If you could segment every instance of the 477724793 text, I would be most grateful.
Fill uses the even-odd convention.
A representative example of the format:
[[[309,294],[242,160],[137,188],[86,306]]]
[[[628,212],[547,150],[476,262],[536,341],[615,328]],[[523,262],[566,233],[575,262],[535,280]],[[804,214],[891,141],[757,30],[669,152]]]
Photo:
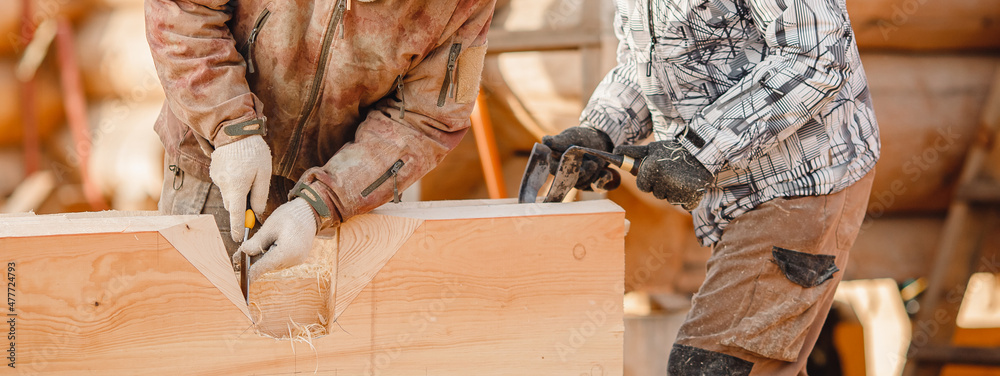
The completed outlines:
[[[10,341],[7,353],[8,367],[12,368],[16,368],[16,310],[15,312],[16,302],[15,290],[16,284],[16,275],[15,277],[16,265],[15,261],[7,263],[7,292],[8,318],[7,322],[9,326],[9,330],[7,338]]]

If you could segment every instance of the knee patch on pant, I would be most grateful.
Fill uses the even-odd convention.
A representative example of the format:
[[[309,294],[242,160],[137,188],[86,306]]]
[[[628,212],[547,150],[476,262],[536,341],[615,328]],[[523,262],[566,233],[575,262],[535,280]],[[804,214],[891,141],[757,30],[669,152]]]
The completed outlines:
[[[772,254],[775,262],[788,279],[792,282],[806,288],[817,287],[831,278],[839,269],[835,264],[835,256],[829,255],[803,253],[778,247],[773,247]]]
[[[706,350],[686,345],[674,344],[669,356],[667,374],[669,376],[745,376],[750,374],[753,363],[730,355]]]

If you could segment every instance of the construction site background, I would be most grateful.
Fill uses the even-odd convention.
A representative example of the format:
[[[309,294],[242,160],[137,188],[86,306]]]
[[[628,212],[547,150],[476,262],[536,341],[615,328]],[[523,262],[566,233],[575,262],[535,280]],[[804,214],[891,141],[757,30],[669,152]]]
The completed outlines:
[[[847,0],[879,121],[883,149],[864,227],[852,253],[838,299],[857,325],[843,324],[839,341],[864,343],[862,355],[844,355],[845,374],[899,374],[911,333],[908,317],[919,309],[913,297],[900,295],[899,287],[930,274],[960,173],[970,147],[985,136],[979,130],[1000,57],[1000,2],[989,0]],[[98,210],[155,210],[163,177],[163,148],[151,127],[165,100],[145,39],[142,0],[30,0],[31,8],[25,13],[21,0],[10,0],[0,22],[0,213],[33,211],[38,214]],[[508,192],[515,192],[532,144],[542,137],[575,125],[591,89],[614,64],[615,38],[610,24],[614,6],[610,0],[500,0],[494,22],[482,90],[496,136],[501,175]],[[703,280],[710,249],[697,245],[689,214],[638,191],[626,177],[623,187],[606,195],[624,208],[631,225],[626,241],[627,313],[635,315],[627,324],[626,374],[641,375],[658,366],[660,355],[644,351],[673,341],[669,336],[649,334],[675,331],[691,297]],[[1000,257],[1000,233],[988,238],[976,271],[985,272],[972,280],[958,324],[976,332],[959,332],[957,340],[1000,346]],[[487,198],[488,193],[475,141],[471,133],[445,161],[405,197],[424,200]],[[1000,375],[998,371],[956,366],[952,374]],[[82,91],[72,92],[74,70],[82,77]],[[31,49],[27,43],[31,30],[39,36]]]

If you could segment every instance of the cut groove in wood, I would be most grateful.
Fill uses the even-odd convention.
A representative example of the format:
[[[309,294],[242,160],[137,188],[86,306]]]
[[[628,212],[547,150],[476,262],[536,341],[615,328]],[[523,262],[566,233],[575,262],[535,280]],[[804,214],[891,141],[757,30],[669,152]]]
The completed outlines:
[[[260,279],[251,283],[250,290],[251,315],[258,333],[272,338],[285,339],[320,336],[328,333],[338,317],[390,259],[423,221],[410,218],[371,214],[352,218],[340,226],[339,231],[332,239],[316,238],[308,260],[302,264],[286,269],[264,274]]]

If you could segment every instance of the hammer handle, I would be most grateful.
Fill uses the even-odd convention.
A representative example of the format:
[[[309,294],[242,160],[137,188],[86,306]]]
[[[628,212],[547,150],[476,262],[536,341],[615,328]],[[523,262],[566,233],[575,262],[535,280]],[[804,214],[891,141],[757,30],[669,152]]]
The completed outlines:
[[[587,149],[588,154],[595,156],[633,175],[637,175],[643,159],[636,159],[628,156],[609,153],[597,150]]]

